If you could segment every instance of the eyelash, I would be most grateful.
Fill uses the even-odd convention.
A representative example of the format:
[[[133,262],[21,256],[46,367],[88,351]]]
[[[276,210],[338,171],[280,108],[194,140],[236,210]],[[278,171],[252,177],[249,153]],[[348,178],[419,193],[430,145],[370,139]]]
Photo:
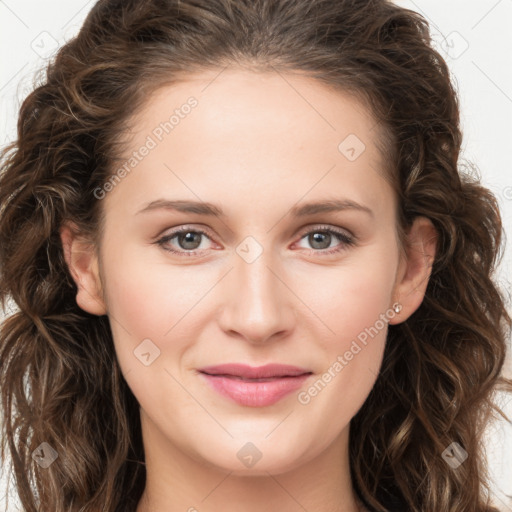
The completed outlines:
[[[355,237],[348,235],[343,231],[326,226],[318,226],[301,234],[300,241],[312,233],[327,233],[335,236],[343,243],[334,248],[328,249],[310,249],[310,254],[315,254],[328,255],[340,252],[351,246],[355,245],[356,240]],[[189,251],[185,250],[174,250],[165,245],[167,243],[182,233],[195,233],[203,235],[210,239],[208,233],[203,230],[194,228],[189,228],[185,226],[174,231],[157,240],[155,243],[163,249],[171,253],[186,257],[196,256],[202,250],[193,250]]]

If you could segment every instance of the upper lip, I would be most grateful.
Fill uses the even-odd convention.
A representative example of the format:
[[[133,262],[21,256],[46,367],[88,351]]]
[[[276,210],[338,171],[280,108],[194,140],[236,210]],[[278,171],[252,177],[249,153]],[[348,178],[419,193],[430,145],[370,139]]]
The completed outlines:
[[[256,379],[278,377],[289,377],[312,373],[310,370],[295,366],[280,364],[268,364],[263,366],[255,367],[243,364],[229,363],[231,364],[225,364],[205,367],[198,370],[201,371],[199,372],[211,375],[221,375],[232,376],[250,379]]]

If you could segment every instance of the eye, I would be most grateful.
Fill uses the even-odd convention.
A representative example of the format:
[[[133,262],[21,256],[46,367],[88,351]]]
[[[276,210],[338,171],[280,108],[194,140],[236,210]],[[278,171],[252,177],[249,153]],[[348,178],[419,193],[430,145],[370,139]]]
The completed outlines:
[[[330,227],[324,226],[320,226],[307,232],[302,235],[301,240],[305,240],[314,248],[309,252],[324,254],[330,254],[342,251],[355,244],[355,238],[343,231]],[[336,239],[341,242],[333,247],[331,243],[336,241]]]
[[[208,247],[204,247],[202,242],[206,239],[211,240],[207,232],[200,229],[183,226],[167,234],[156,241],[155,243],[167,251],[180,256],[195,256],[200,252],[208,250]],[[355,238],[344,231],[334,228],[326,226],[318,226],[302,234],[300,241],[305,240],[311,245],[310,253],[325,255],[336,253],[345,250],[350,246],[355,245]],[[336,245],[331,244],[337,240],[341,242]]]
[[[154,243],[156,243],[165,250],[175,254],[191,256],[195,255],[198,250],[205,250],[208,248],[201,247],[203,238],[209,238],[208,234],[204,231],[199,229],[193,229],[185,227],[182,227],[162,237]],[[171,242],[175,239],[175,245]],[[178,248],[173,248],[173,246]]]

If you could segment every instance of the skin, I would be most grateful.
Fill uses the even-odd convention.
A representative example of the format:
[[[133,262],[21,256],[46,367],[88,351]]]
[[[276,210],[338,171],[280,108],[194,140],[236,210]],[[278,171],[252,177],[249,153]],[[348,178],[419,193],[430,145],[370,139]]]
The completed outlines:
[[[351,485],[348,452],[349,423],[369,395],[380,369],[387,332],[387,324],[306,404],[300,403],[295,392],[269,407],[250,407],[237,404],[211,390],[198,375],[197,368],[234,361],[257,366],[272,362],[296,365],[314,372],[300,391],[307,391],[350,347],[359,334],[388,312],[390,324],[402,322],[415,312],[424,297],[436,245],[434,228],[427,218],[417,218],[407,235],[409,244],[402,253],[397,240],[396,197],[383,175],[384,164],[376,145],[377,127],[371,115],[354,99],[299,74],[258,73],[234,68],[191,75],[187,80],[158,90],[133,120],[133,136],[127,143],[126,157],[142,146],[154,129],[192,95],[199,104],[104,197],[105,229],[98,248],[93,246],[68,223],[61,228],[61,236],[66,260],[77,285],[77,305],[90,313],[109,316],[119,363],[129,386],[140,403],[148,482],[137,512],[266,510],[331,512],[359,510]],[[213,202],[224,210],[225,217],[186,213],[164,208],[139,213],[148,203],[161,199]],[[295,217],[290,213],[293,206],[329,199],[350,200],[370,208],[373,214],[354,208]],[[180,226],[207,231],[207,236],[196,235],[196,256],[171,254],[165,247],[184,252],[192,250],[177,237],[162,246],[153,242]],[[351,162],[337,147],[351,133],[365,143],[365,150]],[[133,352],[148,337],[161,353],[146,367]],[[250,263],[236,251],[248,235],[260,244],[262,254]],[[242,464],[236,453],[250,441],[263,456],[251,468]],[[324,233],[326,228],[339,229],[356,241],[350,245],[335,236],[315,242],[310,233]],[[399,314],[389,314],[397,300],[403,307]],[[242,246],[255,255],[255,246]]]

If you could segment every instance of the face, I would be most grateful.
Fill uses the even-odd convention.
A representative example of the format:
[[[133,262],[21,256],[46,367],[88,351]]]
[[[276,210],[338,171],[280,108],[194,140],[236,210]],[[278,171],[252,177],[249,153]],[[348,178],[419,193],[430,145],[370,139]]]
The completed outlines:
[[[154,442],[205,464],[242,474],[286,471],[318,456],[329,447],[348,439],[349,422],[367,398],[379,372],[389,323],[401,322],[420,304],[425,273],[420,261],[401,257],[397,236],[396,199],[384,175],[384,163],[376,145],[378,127],[368,112],[350,96],[335,92],[312,79],[296,75],[258,74],[237,69],[191,76],[187,81],[158,90],[133,121],[132,136],[127,144],[125,170],[98,192],[106,218],[97,260],[75,260],[80,283],[77,300],[83,309],[109,316],[118,359],[127,382],[140,404],[145,443]],[[398,299],[404,306],[399,316],[391,308]]]

